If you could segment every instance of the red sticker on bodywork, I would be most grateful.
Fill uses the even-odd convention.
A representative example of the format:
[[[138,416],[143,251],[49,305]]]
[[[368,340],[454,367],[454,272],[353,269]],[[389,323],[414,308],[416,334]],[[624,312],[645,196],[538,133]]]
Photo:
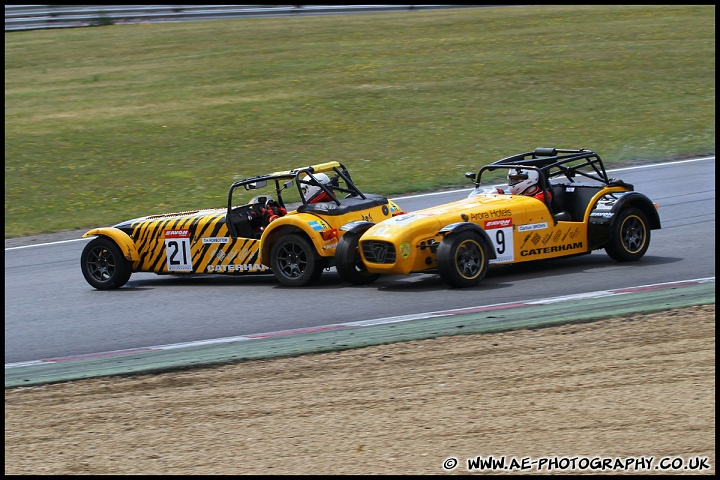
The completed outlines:
[[[503,218],[501,219],[486,220],[484,223],[484,229],[502,228],[512,226],[512,218]]]
[[[164,237],[167,238],[185,238],[190,237],[190,233],[188,229],[183,229],[181,230],[165,230],[164,233]]]

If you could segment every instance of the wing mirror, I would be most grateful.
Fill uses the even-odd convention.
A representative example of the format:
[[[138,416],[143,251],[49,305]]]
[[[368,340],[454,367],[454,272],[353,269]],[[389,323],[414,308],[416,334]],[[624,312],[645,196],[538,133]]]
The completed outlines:
[[[261,180],[255,182],[249,183],[244,186],[246,190],[256,189],[264,187],[268,184],[266,180]]]

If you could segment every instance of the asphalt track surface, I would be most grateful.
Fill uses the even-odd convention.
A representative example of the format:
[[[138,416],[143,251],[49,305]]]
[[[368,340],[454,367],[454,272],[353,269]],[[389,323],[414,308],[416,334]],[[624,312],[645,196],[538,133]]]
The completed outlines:
[[[6,241],[5,262],[5,388],[109,375],[141,373],[283,355],[292,355],[447,335],[498,331],[594,320],[639,312],[647,312],[715,302],[715,158],[708,157],[655,165],[640,165],[608,172],[632,184],[658,204],[663,229],[653,231],[650,248],[642,261],[622,264],[613,261],[602,251],[579,257],[508,266],[494,266],[480,285],[469,289],[451,289],[434,274],[386,275],[372,285],[360,287],[343,284],[333,269],[325,272],[318,285],[295,289],[280,286],[272,276],[253,277],[195,276],[187,278],[134,274],[124,289],[98,292],[85,283],[79,268],[80,253],[86,242],[77,232]],[[414,210],[464,197],[470,189],[394,198],[405,210]]]

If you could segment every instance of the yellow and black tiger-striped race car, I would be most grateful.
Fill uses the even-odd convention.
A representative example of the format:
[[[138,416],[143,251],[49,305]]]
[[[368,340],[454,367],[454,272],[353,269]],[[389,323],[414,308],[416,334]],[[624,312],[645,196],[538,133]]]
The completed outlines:
[[[484,277],[490,264],[507,264],[585,254],[601,248],[615,261],[633,261],[642,258],[649,246],[651,230],[661,228],[657,207],[647,196],[635,191],[633,186],[621,180],[608,177],[599,154],[585,149],[538,148],[533,151],[510,156],[484,166],[477,172],[469,172],[464,175],[475,183],[475,188],[466,199],[392,217],[381,222],[355,221],[340,228],[345,231],[336,249],[336,269],[343,279],[354,284],[370,284],[383,274],[435,273],[454,288],[476,286]],[[482,175],[500,172],[508,179],[507,187],[482,187]]]
[[[335,248],[342,233],[340,226],[356,220],[379,222],[402,212],[396,203],[380,195],[363,193],[355,184],[345,166],[337,161],[248,178],[233,183],[229,190],[227,207],[153,215],[122,222],[111,227],[97,228],[87,232],[83,237],[94,237],[85,247],[81,256],[81,270],[86,281],[97,290],[116,289],[126,284],[133,272],[150,272],[158,274],[223,274],[228,275],[273,274],[281,284],[288,286],[303,286],[318,280],[324,269],[334,265]]]

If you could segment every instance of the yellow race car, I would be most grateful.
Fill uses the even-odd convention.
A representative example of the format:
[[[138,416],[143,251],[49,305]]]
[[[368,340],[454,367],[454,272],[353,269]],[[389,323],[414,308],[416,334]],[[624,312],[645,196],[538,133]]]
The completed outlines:
[[[333,266],[336,245],[343,233],[339,227],[354,220],[380,222],[402,212],[397,204],[380,195],[363,193],[355,184],[345,166],[337,161],[253,177],[235,182],[230,186],[227,207],[151,215],[88,231],[83,237],[95,237],[85,247],[81,255],[81,270],[87,282],[96,289],[115,289],[125,285],[133,272],[152,272],[158,274],[215,274],[236,275],[272,273],[285,286],[303,286],[316,281],[324,269]]]
[[[651,230],[661,228],[657,207],[647,196],[635,191],[633,185],[608,177],[599,154],[585,149],[538,148],[533,151],[506,157],[465,175],[475,183],[475,189],[465,199],[392,217],[380,222],[361,220],[348,223],[340,229],[345,232],[338,244],[335,258],[337,271],[345,281],[359,285],[372,283],[382,274],[436,273],[448,284],[455,287],[473,287],[482,280],[490,264],[507,264],[585,254],[603,248],[612,259],[623,262],[641,259],[649,247]],[[508,178],[508,187],[482,187],[482,177],[498,170]]]

